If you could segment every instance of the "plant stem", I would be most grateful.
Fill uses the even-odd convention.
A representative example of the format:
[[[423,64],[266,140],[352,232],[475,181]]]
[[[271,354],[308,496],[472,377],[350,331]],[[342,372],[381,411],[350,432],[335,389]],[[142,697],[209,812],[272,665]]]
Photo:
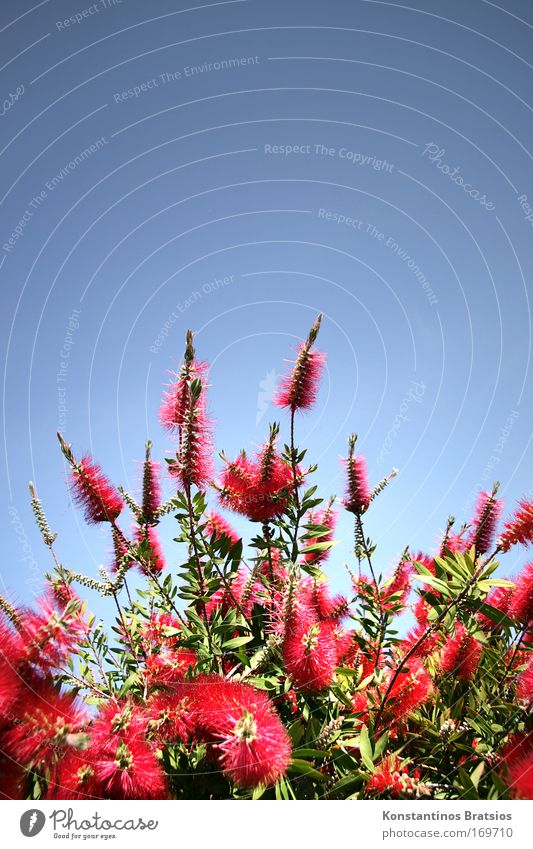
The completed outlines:
[[[360,513],[355,513],[356,529],[356,541],[362,548],[366,558],[374,585],[376,590],[379,616],[378,635],[378,639],[375,660],[375,669],[378,669],[381,650],[386,630],[387,620],[387,614],[384,608],[380,590],[373,567],[371,556],[364,533],[362,518]]]
[[[186,484],[185,490],[188,512],[190,540],[193,550],[196,563],[198,584],[199,590],[202,597],[201,608],[205,624],[209,650],[212,657],[213,655],[212,634],[205,604],[206,588],[198,548],[194,524],[194,515],[190,484]]]
[[[296,563],[298,556],[298,539],[299,525],[301,517],[301,507],[298,486],[299,488],[296,457],[295,438],[295,410],[291,408],[290,423],[290,447],[291,465],[293,476],[294,498],[296,509],[296,519],[294,527],[294,531],[293,544],[291,556],[292,561]]]

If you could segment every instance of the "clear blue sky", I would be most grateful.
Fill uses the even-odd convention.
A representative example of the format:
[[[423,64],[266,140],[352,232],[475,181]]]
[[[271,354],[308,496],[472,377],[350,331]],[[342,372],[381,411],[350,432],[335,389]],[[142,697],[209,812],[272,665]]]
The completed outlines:
[[[358,432],[374,483],[396,465],[401,473],[368,515],[368,532],[380,542],[378,565],[387,574],[405,544],[432,551],[448,514],[467,519],[477,490],[500,478],[508,511],[525,491],[532,494],[530,289],[533,252],[533,171],[532,154],[533,10],[527,0],[427,0],[411,6],[394,2],[245,0],[234,2],[40,2],[4,0],[0,13],[2,108],[1,322],[3,363],[2,587],[14,599],[30,601],[49,562],[31,518],[26,486],[33,478],[58,538],[58,554],[68,567],[92,574],[109,559],[109,541],[101,529],[87,528],[70,502],[54,431],[60,426],[77,453],[90,450],[115,482],[135,487],[145,438],[153,438],[156,457],[171,447],[156,421],[161,385],[182,354],[185,330],[193,327],[200,356],[211,363],[210,409],[216,420],[216,446],[231,455],[261,442],[276,411],[271,405],[272,386],[290,350],[321,310],[325,315],[318,346],[329,354],[318,406],[298,423],[298,435],[321,465],[316,479],[324,496],[344,489],[340,464],[349,431]],[[350,558],[351,522],[343,516],[329,571],[336,588],[346,586],[342,563]],[[518,552],[507,557],[505,574],[515,572],[526,557]],[[172,519],[161,530],[172,565]]]

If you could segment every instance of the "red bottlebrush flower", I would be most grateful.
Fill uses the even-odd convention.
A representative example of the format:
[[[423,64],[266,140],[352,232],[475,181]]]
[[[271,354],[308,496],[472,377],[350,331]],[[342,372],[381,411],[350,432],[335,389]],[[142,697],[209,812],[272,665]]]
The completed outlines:
[[[149,741],[161,745],[166,745],[178,742],[188,743],[194,728],[194,715],[190,701],[186,696],[182,696],[171,693],[158,693],[149,700],[144,711],[144,717],[146,721],[146,736]]]
[[[207,382],[208,366],[207,362],[196,362],[192,344],[192,337],[188,331],[185,356],[179,374],[171,374],[176,379],[164,393],[163,400],[160,410],[160,422],[166,429],[177,433],[181,428],[185,427],[190,410],[190,385],[195,380],[200,380],[203,387]]]
[[[345,631],[341,626],[334,626],[332,633],[336,648],[336,665],[341,665],[344,659],[345,658],[350,655],[353,642],[353,631]]]
[[[311,348],[317,337],[321,321],[321,315],[319,315],[308,336],[306,341],[300,344],[296,358],[290,371],[283,377],[277,393],[274,398],[274,404],[280,407],[290,409],[293,414],[297,410],[306,410],[312,407],[317,398],[319,381],[326,358],[326,354],[315,351]]]
[[[522,734],[516,734],[511,737],[500,753],[500,760],[502,764],[504,782],[512,789],[515,799],[533,800],[533,731]]]
[[[286,670],[292,680],[294,687],[303,691],[318,692],[330,686],[333,680],[337,663],[337,650],[331,624],[327,622],[314,622],[304,615],[298,613],[292,617],[293,621],[289,624],[282,648],[283,658]]]
[[[533,702],[533,657],[531,657],[526,668],[522,671],[517,680],[516,689],[517,697],[529,707]]]
[[[90,751],[68,747],[54,772],[54,780],[50,782],[46,796],[47,799],[60,800],[102,799],[102,790],[95,777],[94,754]]]
[[[94,761],[95,780],[100,785],[103,797],[109,799],[128,799],[151,800],[168,798],[168,788],[164,772],[155,754],[141,738],[129,737],[125,739],[116,739],[111,747],[98,753]]]
[[[11,708],[17,700],[21,685],[21,681],[19,673],[20,664],[24,657],[24,648],[18,633],[14,631],[4,619],[0,617],[0,721],[9,713]]]
[[[0,727],[4,718],[9,717],[10,713],[18,698],[21,684],[19,674],[16,668],[0,653]]]
[[[382,595],[385,607],[389,608],[393,606],[401,606],[405,604],[411,588],[411,576],[414,568],[409,560],[402,560],[396,568],[390,582],[385,585],[382,589]],[[392,599],[393,595],[397,598]]]
[[[356,638],[355,632],[352,632],[352,643],[342,660],[342,665],[355,669],[360,669],[360,681],[373,674],[374,670],[374,660],[376,653],[376,647],[369,645],[366,646],[366,651],[363,651]]]
[[[344,506],[347,511],[357,514],[361,514],[367,510],[369,506],[371,498],[371,493],[369,484],[366,460],[363,455],[355,455],[354,450],[355,448],[356,436],[352,435],[349,439],[349,456],[342,461],[346,465],[347,475],[347,488],[345,497],[343,501]]]
[[[72,694],[60,692],[49,684],[33,676],[24,686],[17,707],[17,718],[12,726],[2,734],[2,750],[18,763],[28,768],[46,769],[51,767],[58,757],[61,747],[67,744],[69,735],[78,733],[84,729],[88,720],[87,716],[76,703]]]
[[[222,515],[214,511],[212,511],[207,514],[206,531],[210,536],[214,535],[216,540],[220,539],[222,537],[227,537],[231,542],[232,547],[240,541],[240,537],[239,535],[226,520]]]
[[[474,544],[477,553],[486,553],[492,547],[496,533],[497,525],[499,519],[503,508],[503,501],[494,497],[494,493],[480,492],[476,504],[473,518],[471,522],[472,527],[466,543],[466,548],[470,548]]]
[[[520,543],[526,546],[530,545],[533,541],[533,502],[525,499],[520,502],[519,507],[512,518],[505,523],[504,530],[499,538],[498,543],[500,547],[504,552],[509,550],[515,544]]]
[[[353,713],[358,715],[357,717],[363,725],[366,725],[369,719],[370,714],[369,710],[370,706],[370,702],[368,694],[363,691],[358,691],[354,693],[352,699]]]
[[[365,795],[384,795],[389,798],[412,798],[416,796],[425,796],[430,795],[430,790],[420,783],[416,775],[410,776],[407,767],[401,763],[396,755],[392,755],[379,764],[366,785]]]
[[[427,635],[415,651],[412,657],[427,657],[434,653],[438,647],[439,643],[439,635],[434,631]],[[418,623],[408,634],[402,645],[406,654],[418,641],[427,629],[427,623]]]
[[[429,606],[423,595],[420,595],[413,609],[413,612],[418,624],[420,625],[427,626],[429,619],[428,617],[429,613]]]
[[[318,386],[326,357],[324,353],[306,350],[306,345],[301,343],[293,369],[283,379],[278,391],[273,400],[276,405],[283,408],[288,408],[292,411],[310,409],[315,403],[318,393]]]
[[[510,617],[523,624],[527,624],[533,620],[533,562],[525,565],[517,580],[509,601],[508,612]]]
[[[189,669],[194,668],[197,662],[197,658],[196,654],[192,649],[180,648],[171,648],[163,645],[157,653],[147,655],[146,660],[146,674],[150,683],[154,685],[165,686],[169,686],[183,680]]]
[[[224,774],[236,784],[245,787],[271,784],[285,773],[290,760],[291,749],[288,735],[266,694],[246,684],[229,681],[215,676],[204,676],[186,684],[182,685],[186,693],[190,692],[196,716],[196,732],[200,739],[208,743],[210,756],[215,759]]]
[[[142,495],[142,514],[144,522],[150,523],[157,519],[157,512],[161,504],[161,496],[160,469],[159,464],[150,459],[151,443],[148,441],[146,449],[146,457],[143,466]]]
[[[114,522],[120,514],[124,506],[122,499],[117,491],[90,455],[85,455],[80,462],[74,465],[70,477],[71,490],[74,501],[83,508],[86,521],[90,524],[94,524],[102,522]]]
[[[192,332],[188,330],[184,361],[177,379],[165,394],[160,413],[161,422],[167,429],[178,432],[179,438],[179,445],[176,458],[169,466],[170,473],[180,481],[186,489],[193,485],[201,489],[205,488],[213,477],[211,424],[206,413],[206,396],[207,364],[196,362],[194,348],[192,342]]]
[[[448,638],[444,646],[441,661],[441,665],[443,672],[451,674],[464,681],[471,681],[477,670],[482,652],[482,644],[467,631],[463,624],[459,622],[456,626],[454,636]]]
[[[507,616],[509,615],[509,606],[514,588],[498,587],[493,587],[487,596],[485,602],[496,610]],[[500,623],[480,612],[478,614],[478,621],[483,629],[493,631],[501,627]]]
[[[146,542],[148,550],[148,564],[143,570],[148,576],[151,573],[160,574],[164,569],[166,564],[164,555],[156,528],[153,526],[149,525],[136,530],[136,538],[138,543]]]
[[[29,609],[20,612],[19,638],[22,646],[24,659],[39,666],[44,669],[61,665],[69,655],[75,652],[77,643],[87,633],[87,627],[75,605],[58,606],[53,594],[49,593],[39,600],[40,612]]]
[[[146,724],[141,709],[130,700],[125,700],[119,703],[113,702],[101,708],[98,715],[90,727],[90,750],[95,758],[100,756],[102,752],[115,751],[117,743],[121,741],[130,742],[136,739],[144,740]]]
[[[320,621],[337,621],[345,617],[348,613],[349,604],[346,598],[339,594],[331,597],[326,583],[312,578],[306,578],[300,583],[299,594],[300,603],[314,613],[314,617]]]
[[[255,579],[254,575],[241,567],[231,582],[228,589],[223,585],[213,594],[205,605],[207,615],[211,616],[219,608],[224,616],[230,608],[240,607],[246,616],[251,616],[254,604],[264,605],[263,587],[261,583]]]
[[[387,698],[386,711],[396,721],[401,719],[411,712],[415,710],[427,701],[433,693],[434,689],[432,680],[425,668],[417,660],[410,660],[402,670],[396,679]],[[385,683],[383,689],[385,693],[394,672],[391,672],[389,678]]]
[[[150,645],[150,649],[158,645],[166,644],[174,646],[176,643],[176,635],[170,636],[167,635],[167,629],[181,630],[181,625],[178,619],[172,613],[165,613],[161,614],[153,614],[143,627],[143,636]]]
[[[322,526],[328,528],[328,532],[319,537],[310,539],[306,541],[305,546],[309,547],[321,542],[332,542],[333,536],[338,516],[337,511],[333,510],[330,505],[324,510],[315,512],[311,510],[307,516],[307,525]],[[328,558],[330,549],[322,551],[308,552],[304,553],[304,559],[307,564],[317,565],[323,562]]]
[[[265,523],[284,512],[287,506],[289,494],[294,487],[292,468],[284,462],[274,449],[278,430],[273,426],[268,440],[254,463],[250,461],[243,452],[234,462],[228,462],[221,476],[220,499],[223,506],[233,511],[246,516],[251,520]]]
[[[110,567],[110,570],[114,575],[123,563],[127,564],[128,569],[134,565],[134,562],[128,554],[128,542],[121,531],[117,526],[113,526],[111,530],[112,531],[113,551],[113,560]]]

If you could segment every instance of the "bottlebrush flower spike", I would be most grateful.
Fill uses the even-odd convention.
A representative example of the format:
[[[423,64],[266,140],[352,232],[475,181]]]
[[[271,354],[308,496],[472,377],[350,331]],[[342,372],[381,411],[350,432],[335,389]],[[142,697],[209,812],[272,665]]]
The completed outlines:
[[[387,607],[404,605],[411,589],[411,578],[413,571],[412,563],[407,559],[402,559],[397,566],[389,583],[384,586],[382,590],[383,601]],[[394,595],[396,598],[392,601],[390,601]]]
[[[65,605],[58,605],[53,593],[50,592],[39,599],[40,610],[24,609],[20,611],[20,623],[18,631],[25,661],[36,664],[43,669],[54,668],[64,663],[68,656],[75,651],[77,642],[83,639],[87,629],[76,602]]]
[[[50,784],[46,795],[46,799],[63,800],[102,799],[102,791],[95,777],[95,769],[92,754],[85,750],[72,747],[68,747],[54,772],[54,779]]]
[[[176,457],[169,466],[170,474],[178,479],[187,490],[192,484],[203,490],[209,483],[213,476],[211,423],[206,415],[206,397],[207,363],[196,363],[192,331],[187,331],[184,359],[178,379],[165,394],[160,413],[161,422],[168,429],[178,432],[179,445]]]
[[[300,598],[300,603],[310,610],[314,619],[321,621],[337,621],[347,616],[349,605],[347,599],[343,596],[339,594],[331,597],[327,584],[323,581],[312,578],[306,578],[301,583],[299,592]]]
[[[511,737],[500,753],[500,759],[503,770],[503,778],[505,782],[511,789],[515,798],[527,800],[533,799],[533,730],[527,733],[516,734]]]
[[[300,344],[296,360],[290,372],[284,376],[280,384],[278,391],[273,400],[274,404],[283,408],[289,408],[293,414],[297,410],[306,410],[312,407],[316,400],[318,392],[318,386],[326,358],[326,354],[313,350],[312,347],[317,337],[323,315],[319,315],[309,333],[307,340]]]
[[[143,570],[148,576],[152,573],[159,574],[164,570],[166,564],[158,533],[155,527],[149,525],[145,527],[136,529],[136,539],[139,544],[146,543],[148,552],[147,561],[147,565]]]
[[[508,613],[511,618],[525,625],[533,621],[533,561],[525,565],[516,582],[509,601]]]
[[[439,635],[435,632],[431,632],[420,644],[412,656],[418,658],[428,657],[436,651],[439,645]],[[412,648],[427,630],[427,623],[418,623],[407,635],[406,639],[403,641],[402,646],[405,653],[412,649]]]
[[[489,551],[493,544],[496,533],[497,525],[499,519],[503,508],[503,500],[495,497],[499,487],[498,482],[494,487],[491,493],[485,492],[481,492],[478,497],[476,504],[473,518],[471,522],[472,527],[466,543],[467,549],[474,544],[477,553],[485,553]]]
[[[119,702],[114,701],[100,708],[98,715],[91,725],[91,731],[90,748],[95,757],[99,756],[102,752],[115,752],[117,742],[123,741],[128,742],[136,738],[143,738],[146,724],[140,708],[131,699],[126,699]]]
[[[164,645],[157,653],[148,654],[145,661],[146,671],[146,680],[153,686],[161,686],[168,687],[184,679],[188,671],[194,668],[198,659],[194,650],[185,648],[172,648]]]
[[[146,720],[146,736],[148,740],[162,746],[179,742],[187,744],[190,740],[194,727],[194,715],[190,700],[185,696],[171,692],[160,692],[151,697],[144,712],[144,716]]]
[[[70,735],[78,733],[86,727],[88,718],[71,693],[62,693],[48,682],[35,675],[25,675],[24,690],[20,696],[19,707],[15,710],[16,718],[12,727],[2,733],[0,746],[7,755],[24,766],[39,769],[49,769],[61,755]]]
[[[517,680],[516,691],[517,697],[529,707],[533,704],[533,657],[531,657],[526,668],[522,671]]]
[[[384,795],[389,798],[409,798],[432,795],[430,789],[420,783],[417,773],[410,777],[407,766],[401,764],[397,755],[392,755],[379,764],[366,786],[365,795]]]
[[[159,464],[151,460],[151,451],[152,445],[151,441],[147,441],[146,446],[146,453],[143,468],[142,503],[142,517],[144,522],[151,524],[156,520],[158,508],[161,506],[161,492]]]
[[[305,615],[296,610],[289,625],[282,647],[282,652],[285,668],[291,679],[295,688],[309,692],[318,692],[330,686],[334,678],[337,661],[337,648],[333,632],[333,625],[328,622],[314,622]]]
[[[232,527],[221,514],[215,511],[210,511],[206,517],[206,531],[210,536],[214,535],[216,540],[217,540],[225,536],[231,541],[232,546],[239,542],[240,538],[239,534]]]
[[[186,345],[183,362],[179,374],[172,374],[176,379],[163,394],[163,399],[160,411],[160,422],[168,430],[178,433],[184,426],[187,420],[190,406],[190,386],[193,380],[198,379],[204,384],[207,380],[208,363],[196,361],[193,343],[193,333],[189,330],[186,335]]]
[[[431,678],[426,670],[419,661],[413,659],[408,662],[397,677],[389,693],[385,707],[386,713],[393,719],[397,721],[418,708],[428,700],[434,691],[433,683]],[[385,693],[388,688],[388,683],[395,673],[391,672],[383,687]]]
[[[311,525],[322,526],[330,530],[326,533],[319,537],[306,540],[305,546],[310,547],[315,544],[321,542],[332,542],[338,515],[337,511],[332,509],[333,499],[324,510],[318,511],[310,511],[306,518],[306,524]],[[317,565],[327,560],[331,549],[328,549],[323,551],[307,552],[303,556],[307,564]]]
[[[287,507],[289,494],[294,487],[292,468],[284,462],[276,451],[275,446],[280,427],[275,424],[271,425],[269,438],[254,462],[249,459],[243,451],[233,463],[226,460],[226,467],[222,472],[219,490],[221,504],[228,509],[246,516],[252,521],[267,522],[283,513]]]
[[[101,786],[105,799],[132,799],[147,800],[168,798],[168,788],[163,770],[153,750],[140,738],[128,736],[125,740],[116,740],[113,746],[95,756],[94,765],[95,780]]]
[[[128,546],[128,542],[122,532],[117,526],[112,526],[113,556],[113,560],[110,567],[110,571],[115,575],[125,562],[128,569],[134,565],[134,561],[128,555],[129,548]]]
[[[114,522],[123,510],[124,503],[118,492],[105,475],[98,464],[87,453],[78,463],[74,458],[70,449],[59,434],[60,441],[63,452],[71,464],[70,485],[73,500],[83,509],[86,521],[90,524],[95,524],[103,522]]]
[[[444,646],[441,661],[441,667],[444,672],[455,676],[464,681],[471,681],[477,671],[482,651],[482,644],[468,632],[462,623],[458,622],[455,629],[455,635],[448,638]]]
[[[244,683],[229,681],[217,676],[202,676],[192,681],[183,683],[181,691],[189,696],[194,706],[196,723],[195,732],[201,740],[208,743],[210,755],[228,778],[241,787],[252,787],[271,784],[284,775],[290,761],[291,749],[288,735],[269,699],[264,693]]]
[[[506,552],[514,545],[518,543],[528,546],[533,542],[533,502],[529,500],[525,499],[520,502],[519,507],[512,518],[505,523],[504,530],[498,540],[498,544],[502,551]]]
[[[366,511],[371,501],[371,493],[369,484],[366,460],[363,455],[355,455],[355,447],[357,436],[353,433],[349,438],[349,453],[347,458],[343,460],[347,470],[347,490],[343,503],[346,510],[356,514],[360,514]]]

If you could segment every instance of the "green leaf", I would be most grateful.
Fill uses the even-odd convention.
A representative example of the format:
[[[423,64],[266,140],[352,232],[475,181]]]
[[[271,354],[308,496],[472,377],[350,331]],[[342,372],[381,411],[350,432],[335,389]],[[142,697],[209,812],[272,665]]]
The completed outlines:
[[[228,641],[223,643],[223,649],[230,649],[237,648],[249,642],[253,639],[253,635],[248,635],[244,636],[238,637],[233,638]]]
[[[374,757],[371,743],[369,738],[368,729],[364,724],[361,728],[359,739],[359,748],[363,762],[368,769],[374,772]]]
[[[301,553],[309,553],[327,551],[332,547],[337,544],[336,541],[328,541],[326,542],[317,542],[312,545],[305,547],[301,549]]]
[[[288,768],[288,772],[291,774],[301,774],[307,776],[313,780],[322,782],[327,780],[327,777],[321,773],[309,764],[308,761],[293,758]]]

